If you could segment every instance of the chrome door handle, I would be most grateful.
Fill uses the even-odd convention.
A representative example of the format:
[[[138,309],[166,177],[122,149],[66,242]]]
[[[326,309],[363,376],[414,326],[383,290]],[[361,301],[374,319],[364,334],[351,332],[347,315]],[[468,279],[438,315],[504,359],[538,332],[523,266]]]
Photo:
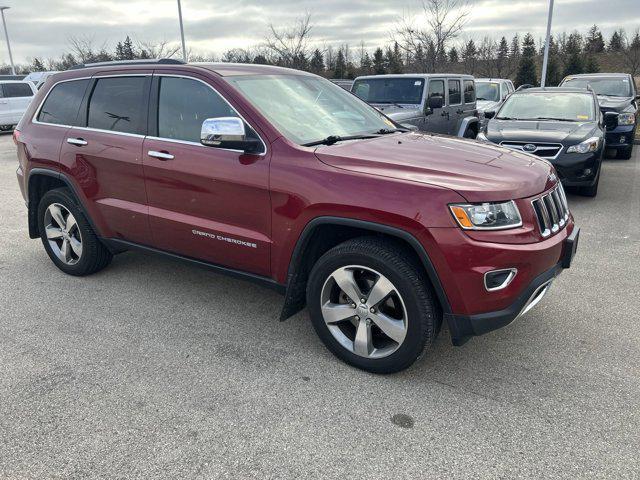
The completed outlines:
[[[78,146],[85,146],[89,143],[88,142],[81,138],[67,138],[67,143],[72,144]]]
[[[168,152],[156,151],[151,150],[147,152],[150,157],[156,158],[160,160],[172,160],[174,159],[174,155],[167,153]]]

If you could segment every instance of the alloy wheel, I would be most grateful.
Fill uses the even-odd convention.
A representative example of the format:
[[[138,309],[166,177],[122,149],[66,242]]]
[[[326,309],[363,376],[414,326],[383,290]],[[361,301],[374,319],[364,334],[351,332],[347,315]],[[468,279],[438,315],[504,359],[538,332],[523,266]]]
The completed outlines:
[[[44,217],[44,221],[46,236],[51,249],[59,260],[68,265],[74,265],[79,261],[82,256],[82,237],[76,219],[66,207],[58,203],[53,203],[47,207]]]
[[[373,359],[385,357],[395,352],[403,343],[407,333],[407,310],[401,295],[392,282],[379,272],[365,266],[351,265],[336,269],[326,280],[321,291],[321,310],[326,326],[340,345],[355,355]]]

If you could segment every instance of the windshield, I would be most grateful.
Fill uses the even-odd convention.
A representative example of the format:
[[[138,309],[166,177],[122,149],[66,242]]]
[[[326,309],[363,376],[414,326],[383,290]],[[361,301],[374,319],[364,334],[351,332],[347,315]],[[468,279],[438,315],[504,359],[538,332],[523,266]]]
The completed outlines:
[[[628,78],[622,77],[595,77],[587,78],[584,77],[580,78],[569,78],[562,83],[562,87],[586,88],[589,84],[597,95],[601,95],[619,97],[628,97],[632,96],[630,83]]]
[[[498,119],[528,120],[547,119],[566,121],[593,121],[595,115],[594,100],[591,94],[559,92],[541,92],[535,93],[512,94],[505,102],[496,117]]]
[[[484,100],[496,102],[500,100],[500,87],[498,83],[492,82],[480,82],[476,80],[475,84],[476,86],[477,100]]]
[[[367,103],[382,104],[419,104],[422,102],[425,80],[418,78],[373,78],[357,80],[352,87],[352,92]]]
[[[253,75],[225,77],[227,81],[233,85],[287,138],[300,145],[319,141],[330,136],[345,137],[377,133],[382,130],[395,129],[396,125],[382,114],[343,89],[320,77],[301,75]]]

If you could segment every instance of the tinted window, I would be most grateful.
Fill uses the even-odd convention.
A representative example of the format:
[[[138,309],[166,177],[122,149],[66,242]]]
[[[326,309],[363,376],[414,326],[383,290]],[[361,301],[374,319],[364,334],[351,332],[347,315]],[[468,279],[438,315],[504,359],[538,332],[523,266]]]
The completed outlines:
[[[500,84],[495,82],[476,82],[475,85],[477,89],[477,100],[483,100],[495,102],[499,101],[500,97]],[[465,92],[465,102],[471,102],[474,100],[468,100]],[[466,87],[466,81],[465,84]]]
[[[444,84],[444,80],[431,80],[429,83],[428,98],[435,97],[444,97],[444,91],[445,93]]]
[[[585,77],[573,78],[569,77],[563,82],[561,86],[580,88],[587,88],[589,85],[597,95],[621,97],[628,97],[632,96],[631,84],[628,77]]]
[[[158,137],[195,142],[199,143],[202,123],[206,118],[227,117],[238,117],[237,113],[211,88],[198,81],[184,78],[162,77],[160,81],[160,86],[158,112]]]
[[[24,83],[3,83],[2,86],[2,93],[4,98],[23,97],[29,97],[33,96],[33,92],[28,84]]]
[[[48,123],[67,125],[77,125],[76,120],[80,104],[83,98],[89,80],[75,80],[61,83],[55,86],[48,95],[42,107],[38,116],[38,121]]]
[[[464,83],[464,93],[465,103],[471,103],[476,101],[475,89],[474,85],[474,81],[470,80],[465,80]]]
[[[357,80],[352,88],[353,93],[360,98],[368,103],[381,104],[391,103],[406,104],[420,104],[422,100],[424,85],[424,80],[417,78],[374,78]]]
[[[88,127],[105,130],[109,130],[127,133],[142,133],[142,108],[144,97],[145,77],[123,77],[103,78],[98,80],[93,91],[89,104],[88,117]]]
[[[456,105],[461,103],[461,85],[459,80],[448,80],[449,101],[450,105]]]

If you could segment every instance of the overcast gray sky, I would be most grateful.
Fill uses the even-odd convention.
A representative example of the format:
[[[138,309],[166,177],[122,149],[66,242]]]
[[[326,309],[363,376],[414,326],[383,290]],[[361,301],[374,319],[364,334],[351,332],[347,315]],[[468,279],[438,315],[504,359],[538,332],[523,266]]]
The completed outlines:
[[[264,0],[260,1],[238,0],[182,0],[185,28],[188,45],[195,53],[220,53],[233,47],[245,47],[261,41],[267,32],[268,24],[285,25],[307,12],[312,14],[314,26],[312,38],[318,45],[348,43],[355,47],[363,40],[368,47],[387,43],[395,23],[401,16],[419,12],[420,0]],[[6,13],[8,28],[16,62],[25,62],[36,56],[57,57],[67,48],[69,36],[90,36],[98,46],[106,42],[109,48],[128,34],[137,41],[179,41],[176,0],[0,0],[3,4],[12,7]],[[473,9],[464,33],[465,38],[480,38],[485,35],[510,37],[516,32],[532,32],[537,41],[544,33],[548,0],[471,0]],[[617,27],[632,31],[640,27],[640,0],[555,0],[554,31],[586,30],[596,22],[607,36]],[[6,47],[2,36],[0,62],[8,62]]]

